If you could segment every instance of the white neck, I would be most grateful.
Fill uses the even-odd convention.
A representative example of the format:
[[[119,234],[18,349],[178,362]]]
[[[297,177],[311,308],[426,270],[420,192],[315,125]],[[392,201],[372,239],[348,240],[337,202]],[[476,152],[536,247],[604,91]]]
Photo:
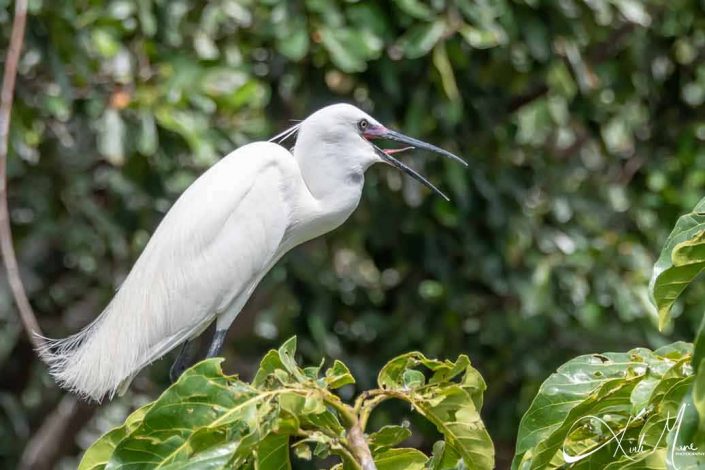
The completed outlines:
[[[308,146],[300,151],[298,145],[294,150],[294,155],[297,160],[303,179],[314,198],[322,202],[333,202],[356,194],[358,200],[364,181],[364,173],[371,163],[366,163],[360,158],[344,153],[357,150],[342,148],[333,144],[327,144],[323,143],[314,147]]]
[[[345,152],[345,148],[335,144],[322,142],[315,146],[311,145],[300,145],[298,141],[293,153],[298,163],[303,181],[313,200],[311,209],[315,216],[308,218],[306,233],[306,238],[313,238],[336,228],[346,220],[358,205],[364,183],[364,172],[372,162],[367,163],[363,158]],[[355,153],[356,149],[346,149]]]

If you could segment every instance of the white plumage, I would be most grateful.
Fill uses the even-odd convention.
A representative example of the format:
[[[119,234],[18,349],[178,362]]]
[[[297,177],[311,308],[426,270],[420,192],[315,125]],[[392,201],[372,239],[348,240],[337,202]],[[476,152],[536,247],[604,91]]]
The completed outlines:
[[[354,106],[340,104],[324,108],[280,136],[287,137],[298,132],[294,154],[274,143],[260,142],[246,145],[229,154],[198,178],[178,199],[166,215],[113,299],[97,319],[77,334],[61,340],[47,340],[40,353],[58,384],[84,397],[98,400],[124,389],[141,369],[185,341],[197,337],[215,320],[217,331],[226,331],[264,275],[290,248],[338,227],[358,205],[364,180],[364,172],[372,163],[383,161],[399,166],[399,162],[370,143],[369,138],[384,137],[424,144],[391,131]]]

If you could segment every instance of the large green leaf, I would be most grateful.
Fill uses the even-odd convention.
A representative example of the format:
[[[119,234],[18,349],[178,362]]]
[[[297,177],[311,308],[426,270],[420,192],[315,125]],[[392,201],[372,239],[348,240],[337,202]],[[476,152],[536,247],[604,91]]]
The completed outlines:
[[[471,365],[467,356],[462,355],[454,362],[429,359],[420,353],[414,352],[396,358],[385,365],[378,377],[378,384],[396,398],[409,402],[415,410],[432,422],[443,435],[448,446],[452,447],[464,460],[469,469],[489,469],[494,467],[494,447],[479,414],[482,403],[481,395],[486,386],[480,375]],[[431,372],[428,382],[423,371],[418,368],[422,367]]]
[[[145,415],[152,405],[148,404],[136,410],[125,420],[124,424],[110,431],[95,442],[86,450],[77,470],[101,470],[104,468],[118,444],[140,425]]]
[[[366,36],[363,32],[350,28],[326,28],[320,30],[321,42],[330,55],[332,62],[343,71],[348,72],[360,72],[366,69],[366,61],[376,56],[379,51],[368,43]]]
[[[659,325],[662,329],[669,320],[673,304],[687,287],[705,268],[705,197],[695,207],[692,212],[679,218],[673,230],[669,236],[655,265],[650,284],[651,293],[659,314]],[[690,446],[705,447],[705,318],[703,318],[696,334],[692,361],[695,377],[686,394],[678,404],[682,408],[683,424],[679,426],[679,432],[670,436],[669,463],[673,468],[705,465],[705,458],[697,453],[673,452],[674,447],[681,446],[686,448]]]
[[[439,441],[434,444],[432,456],[427,465],[428,470],[460,470],[466,468],[462,458],[452,447],[447,445],[444,441]]]
[[[241,382],[230,383],[220,368],[221,359],[212,359],[200,363],[186,373],[154,403],[137,428],[125,439],[118,444],[111,457],[108,467],[128,465],[138,462],[146,466],[164,466],[187,461],[198,457],[199,453],[234,442],[238,443],[231,454],[223,458],[242,460],[248,455],[236,456],[251,450],[251,442],[258,436],[264,437],[271,429],[274,392],[261,391]]]
[[[377,452],[381,449],[385,449],[399,444],[411,436],[411,432],[408,427],[392,425],[386,425],[376,432],[371,434],[368,439],[368,443],[373,453]]]
[[[575,468],[601,468],[619,462],[632,465],[634,460],[648,463],[647,468],[658,468],[650,455],[666,447],[665,427],[669,416],[674,417],[692,379],[689,364],[693,347],[686,343],[675,343],[655,351],[639,348],[623,353],[610,353],[581,356],[563,365],[543,383],[531,406],[522,419],[517,438],[516,454],[511,468],[518,469],[559,468],[571,462]],[[625,448],[632,446],[634,450],[621,452],[620,444]],[[641,443],[642,448],[636,450],[635,443]],[[589,458],[579,458],[589,453]]]
[[[277,434],[271,433],[261,441],[257,447],[255,465],[255,470],[291,470],[291,465],[289,455],[289,436],[285,434]]]
[[[670,468],[699,468],[705,465],[705,456],[696,453],[678,452],[673,448],[678,446],[688,449],[694,446],[700,449],[705,449],[705,357],[705,317],[702,318],[696,337],[692,361],[692,367],[694,371],[694,380],[679,404],[682,409],[682,422],[678,427],[678,432],[669,434],[669,455],[672,459]]]
[[[438,20],[428,23],[422,23],[411,27],[400,40],[400,44],[406,57],[411,59],[420,57],[430,52],[441,39],[446,31],[447,27],[444,20]]]
[[[378,470],[423,470],[428,459],[426,455],[416,449],[400,448],[398,449],[390,449],[376,455],[374,460]]]
[[[698,330],[696,336],[692,361],[695,377],[692,389],[692,405],[697,411],[699,417],[697,427],[690,436],[684,436],[694,440],[705,441],[705,316],[703,316]],[[696,429],[699,436],[695,436]]]
[[[419,0],[394,0],[394,3],[403,11],[409,15],[423,20],[427,20],[433,17],[433,11],[423,2]]]
[[[663,328],[669,320],[672,306],[679,296],[696,276],[705,269],[705,197],[695,207],[691,213],[681,216],[667,240],[655,265],[650,282],[650,289],[652,297],[657,307],[659,316],[659,327]]]

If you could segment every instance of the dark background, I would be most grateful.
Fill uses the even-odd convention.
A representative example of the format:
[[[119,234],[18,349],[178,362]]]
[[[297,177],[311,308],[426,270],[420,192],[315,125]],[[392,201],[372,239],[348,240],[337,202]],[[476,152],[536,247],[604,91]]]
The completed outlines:
[[[359,208],[341,229],[294,250],[270,272],[232,328],[225,348],[226,370],[250,377],[263,353],[296,333],[303,362],[318,363],[322,357],[339,358],[350,366],[361,390],[373,385],[377,369],[392,356],[414,349],[442,359],[467,353],[488,383],[483,416],[495,443],[499,469],[511,459],[518,422],[541,382],[560,364],[579,354],[657,346],[692,337],[702,309],[690,304],[674,329],[659,334],[646,286],[660,245],[678,215],[689,210],[705,192],[705,1],[576,0],[329,1],[32,0],[17,86],[10,141],[9,204],[23,278],[45,334],[57,338],[75,332],[97,315],[117,288],[169,206],[202,171],[237,146],[272,136],[323,105],[343,101],[356,104],[390,127],[434,143],[469,159],[469,169],[418,151],[404,157],[452,196],[449,204],[390,168],[372,167]],[[64,398],[32,351],[3,279],[0,283],[0,464],[11,469],[21,460],[34,468],[74,468],[83,449],[137,406],[157,396],[167,384],[171,355],[140,374],[128,395],[95,409]],[[8,44],[13,4],[0,0],[0,40]],[[372,428],[407,414],[405,408],[389,404],[373,419]],[[422,426],[412,444],[428,448],[437,436]]]

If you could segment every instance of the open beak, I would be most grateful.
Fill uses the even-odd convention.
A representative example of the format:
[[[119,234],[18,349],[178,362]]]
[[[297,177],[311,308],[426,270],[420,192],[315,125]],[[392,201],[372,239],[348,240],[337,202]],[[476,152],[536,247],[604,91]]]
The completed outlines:
[[[417,180],[448,201],[450,200],[444,193],[437,188],[424,177],[414,170],[392,156],[395,153],[413,148],[424,149],[436,153],[460,163],[466,166],[469,165],[463,159],[443,149],[419,140],[388,129],[380,125],[370,126],[363,132],[363,137],[368,140],[379,139],[386,139],[406,144],[410,146],[402,149],[384,150],[373,144],[372,144],[380,158],[387,163],[397,168]]]
[[[411,149],[414,147],[409,147],[401,149],[384,150],[373,144],[372,144],[375,150],[382,160],[391,165],[415,179],[442,197],[447,201],[450,201],[449,197],[440,190],[423,176],[408,166],[392,156],[392,154]]]
[[[384,128],[382,129],[375,138],[379,138],[391,140],[409,145],[419,149],[424,149],[444,156],[452,160],[454,160],[466,166],[469,165],[463,159],[443,149],[422,141],[388,129]],[[363,135],[367,136],[368,132]]]

